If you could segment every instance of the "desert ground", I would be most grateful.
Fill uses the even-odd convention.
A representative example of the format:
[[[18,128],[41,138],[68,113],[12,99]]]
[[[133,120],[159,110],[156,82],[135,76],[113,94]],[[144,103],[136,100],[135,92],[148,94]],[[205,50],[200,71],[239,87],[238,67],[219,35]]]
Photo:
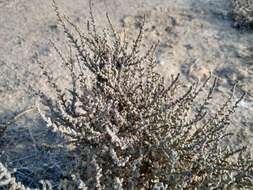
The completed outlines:
[[[238,98],[243,89],[248,95],[240,104],[232,119],[230,130],[236,134],[230,142],[232,146],[247,145],[252,153],[253,137],[253,31],[249,29],[237,28],[233,27],[233,20],[231,16],[231,6],[230,1],[218,0],[94,0],[94,13],[98,28],[108,27],[106,16],[106,11],[119,32],[125,32],[131,40],[137,33],[139,19],[144,15],[146,16],[144,48],[160,40],[156,56],[159,71],[165,76],[181,73],[183,80],[191,82],[197,80],[202,80],[211,73],[219,78],[219,84],[216,91],[215,102],[220,105],[228,95],[233,84],[238,80],[237,90],[234,98]],[[51,179],[56,180],[63,176],[72,163],[70,151],[58,146],[63,139],[47,128],[45,124],[39,116],[35,108],[36,97],[32,96],[29,91],[29,86],[47,90],[45,80],[41,76],[41,70],[36,62],[37,58],[53,71],[55,77],[64,86],[64,81],[68,79],[61,71],[59,64],[60,59],[50,43],[51,39],[63,52],[69,49],[63,33],[58,25],[56,16],[50,0],[0,0],[0,123],[5,123],[24,110],[30,109],[25,114],[9,126],[5,134],[0,140],[0,161],[6,164],[10,168],[17,168],[15,175],[21,181],[31,187],[36,187],[40,179]],[[86,20],[89,14],[88,0],[57,0],[58,8],[85,32]]]

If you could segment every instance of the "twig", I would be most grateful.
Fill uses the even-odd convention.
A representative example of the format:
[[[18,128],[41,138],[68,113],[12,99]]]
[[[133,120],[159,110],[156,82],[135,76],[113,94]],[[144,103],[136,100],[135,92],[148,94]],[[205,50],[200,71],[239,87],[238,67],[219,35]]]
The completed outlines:
[[[36,107],[33,107],[26,109],[22,111],[10,119],[7,123],[3,124],[0,124],[0,137],[2,136],[5,131],[8,127],[9,126],[16,122],[19,118],[23,116],[27,113],[36,109]]]

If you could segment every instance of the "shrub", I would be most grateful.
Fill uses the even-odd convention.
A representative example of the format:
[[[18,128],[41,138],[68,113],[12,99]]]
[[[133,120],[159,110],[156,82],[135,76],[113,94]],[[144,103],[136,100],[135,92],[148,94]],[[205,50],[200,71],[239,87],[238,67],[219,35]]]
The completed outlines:
[[[26,188],[24,185],[19,182],[17,182],[15,178],[11,176],[12,174],[4,167],[2,163],[0,163],[0,190],[1,188],[1,187],[5,187],[11,190],[31,190],[30,188]]]
[[[253,187],[253,170],[251,157],[245,154],[245,147],[233,149],[225,143],[225,139],[233,134],[225,132],[230,123],[230,117],[234,112],[244,95],[234,101],[234,86],[231,94],[213,115],[210,111],[212,98],[217,82],[216,77],[206,93],[206,87],[212,79],[211,75],[201,83],[197,82],[188,86],[180,80],[180,76],[172,76],[169,85],[156,69],[154,54],[158,44],[154,44],[145,54],[141,50],[142,39],[145,20],[140,24],[140,30],[136,39],[131,44],[125,39],[120,38],[107,15],[110,33],[105,30],[100,34],[97,28],[90,4],[90,18],[87,23],[87,34],[85,34],[65,16],[60,14],[54,3],[55,10],[61,25],[72,48],[70,59],[66,59],[57,47],[53,44],[61,59],[64,67],[71,75],[70,88],[63,90],[59,87],[44,65],[40,63],[44,75],[55,92],[56,97],[50,96],[43,92],[39,92],[40,100],[38,104],[40,114],[50,127],[59,132],[73,144],[79,157],[78,164],[71,172],[79,179],[78,188],[83,189],[190,189],[249,189]]]
[[[235,23],[234,25],[237,27],[253,27],[253,1],[251,0],[231,0],[232,4],[232,15],[234,19]]]

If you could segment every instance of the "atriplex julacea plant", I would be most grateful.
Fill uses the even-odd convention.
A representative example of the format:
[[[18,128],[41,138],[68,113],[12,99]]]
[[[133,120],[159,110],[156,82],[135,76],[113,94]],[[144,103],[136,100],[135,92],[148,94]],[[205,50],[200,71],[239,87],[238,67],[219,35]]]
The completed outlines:
[[[253,1],[251,0],[231,0],[232,9],[231,13],[234,20],[234,26],[235,26],[239,28],[249,28],[247,29],[253,28]]]
[[[202,85],[194,83],[183,94],[180,88],[179,75],[173,78],[170,84],[166,86],[164,78],[155,70],[154,52],[157,46],[153,45],[143,56],[140,51],[143,34],[144,22],[140,24],[139,34],[131,47],[126,39],[121,40],[107,15],[111,33],[103,32],[101,36],[97,30],[92,10],[87,26],[87,36],[83,33],[66,17],[61,15],[55,5],[56,13],[66,35],[75,52],[70,60],[66,60],[57,48],[64,65],[70,72],[72,79],[72,88],[64,92],[60,90],[47,73],[48,81],[56,91],[58,97],[55,101],[49,97],[41,95],[45,106],[50,110],[50,115],[40,112],[48,124],[70,138],[80,153],[79,165],[76,169],[87,189],[154,189],[158,188],[171,189],[206,189],[212,188],[216,189],[247,188],[252,187],[252,161],[242,158],[244,149],[233,150],[224,144],[223,140],[229,135],[224,131],[230,123],[229,117],[235,110],[244,95],[233,103],[233,93],[214,115],[208,116],[208,108],[217,80],[215,78],[212,86],[203,101],[198,100],[210,78],[206,79]],[[92,81],[88,84],[86,74],[87,69],[91,74]],[[236,154],[240,154],[237,158],[231,159]]]
[[[239,99],[234,100],[234,86],[232,93],[224,103],[218,106],[216,113],[211,114],[209,108],[217,81],[216,77],[207,93],[205,88],[211,79],[211,75],[202,83],[195,82],[187,88],[181,83],[179,75],[172,77],[170,82],[167,86],[164,78],[155,70],[156,66],[154,55],[157,44],[150,47],[145,54],[140,51],[143,37],[144,21],[140,24],[140,30],[136,39],[131,43],[119,37],[108,16],[109,31],[105,30],[100,34],[97,29],[90,3],[90,18],[87,23],[87,35],[83,32],[65,16],[61,14],[54,3],[55,10],[61,25],[72,48],[71,57],[67,60],[59,49],[53,44],[63,62],[63,67],[67,69],[71,77],[71,88],[62,91],[42,63],[40,65],[52,88],[56,93],[56,98],[51,97],[42,92],[40,94],[39,112],[48,125],[69,139],[76,149],[79,156],[77,165],[73,172],[82,182],[73,189],[132,189],[248,189],[253,188],[253,170],[251,157],[244,155],[245,147],[234,150],[224,143],[224,139],[231,135],[225,132],[230,122],[229,117],[233,114],[244,94]]]

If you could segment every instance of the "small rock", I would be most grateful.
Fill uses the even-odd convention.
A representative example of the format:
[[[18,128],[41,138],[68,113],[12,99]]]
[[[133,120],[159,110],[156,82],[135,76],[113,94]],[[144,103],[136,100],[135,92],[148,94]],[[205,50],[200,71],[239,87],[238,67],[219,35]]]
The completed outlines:
[[[48,26],[50,31],[53,32],[57,32],[58,30],[58,26],[55,24],[51,24]]]

